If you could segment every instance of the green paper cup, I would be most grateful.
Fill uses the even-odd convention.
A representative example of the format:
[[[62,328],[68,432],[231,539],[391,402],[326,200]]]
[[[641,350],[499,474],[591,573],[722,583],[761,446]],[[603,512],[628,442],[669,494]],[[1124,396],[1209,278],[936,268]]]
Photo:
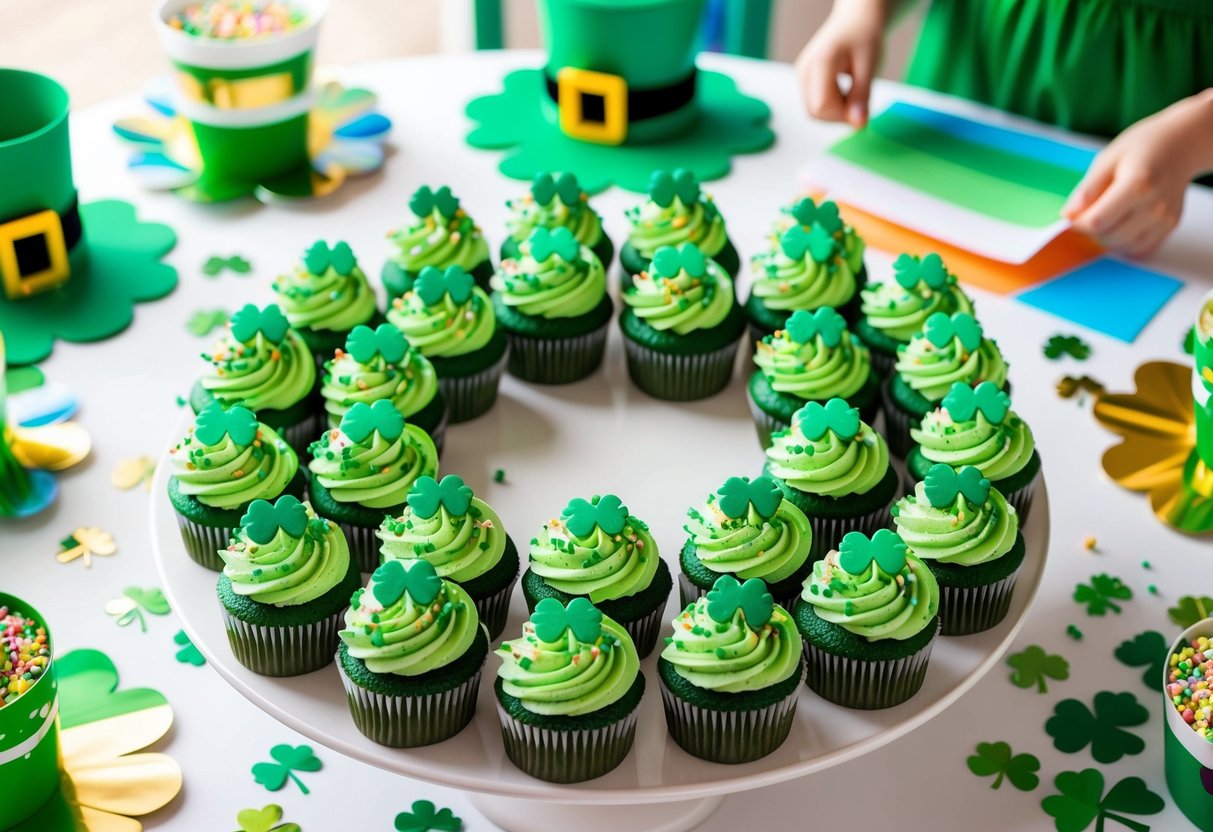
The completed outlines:
[[[1167,668],[1162,676],[1165,736],[1164,754],[1166,783],[1173,800],[1182,813],[1199,829],[1213,829],[1213,743],[1198,736],[1171,704],[1166,692]],[[1168,652],[1168,657],[1186,643],[1201,636],[1213,637],[1213,618],[1206,618],[1185,630],[1172,644]]]

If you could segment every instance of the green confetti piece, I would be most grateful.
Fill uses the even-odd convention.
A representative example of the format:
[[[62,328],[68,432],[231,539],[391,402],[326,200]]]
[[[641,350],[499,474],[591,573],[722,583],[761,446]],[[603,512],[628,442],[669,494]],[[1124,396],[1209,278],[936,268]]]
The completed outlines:
[[[304,795],[311,793],[295,772],[315,772],[321,770],[322,764],[309,745],[292,746],[288,744],[280,744],[270,748],[269,755],[275,762],[260,762],[253,765],[251,771],[255,782],[272,791],[277,791],[283,788],[288,781],[293,781]]]
[[[206,661],[204,657],[195,645],[193,644],[184,630],[179,630],[174,636],[173,640],[180,648],[175,652],[175,657],[178,662],[198,667],[205,665]]]
[[[1040,760],[1032,754],[1013,754],[1011,746],[1004,741],[989,743],[977,743],[975,754],[967,758],[967,766],[972,773],[980,777],[997,776],[991,785],[991,789],[999,789],[1005,779],[1020,791],[1032,791],[1039,785]]]
[[[1106,821],[1114,821],[1135,832],[1148,832],[1150,826],[1123,815],[1148,815],[1160,813],[1165,805],[1163,798],[1149,790],[1142,778],[1130,777],[1120,780],[1104,795],[1104,776],[1097,769],[1085,769],[1081,772],[1067,771],[1058,774],[1053,784],[1059,793],[1044,798],[1041,803],[1044,812],[1055,819],[1055,828],[1060,832],[1082,832],[1096,822],[1096,830],[1104,831]]]
[[[1132,599],[1132,591],[1119,578],[1105,574],[1092,576],[1088,584],[1077,584],[1073,596],[1073,600],[1086,606],[1087,615],[1103,617],[1110,610],[1118,615],[1123,609],[1115,602]]]
[[[1031,645],[1021,652],[1008,657],[1007,662],[1014,670],[1010,677],[1011,682],[1018,687],[1027,689],[1035,686],[1040,694],[1048,693],[1046,678],[1061,681],[1069,679],[1069,662],[1060,655],[1048,654],[1041,646]]]
[[[1045,730],[1053,739],[1055,748],[1065,753],[1076,753],[1089,746],[1092,756],[1097,763],[1107,764],[1115,762],[1124,756],[1140,754],[1146,746],[1141,737],[1125,729],[1141,725],[1148,721],[1149,713],[1131,692],[1116,693],[1103,690],[1094,696],[1092,709],[1078,699],[1067,699],[1057,703],[1053,715],[1045,724]]]
[[[239,832],[301,832],[301,828],[295,823],[280,824],[283,814],[282,808],[274,803],[260,809],[250,808],[242,810],[237,814],[237,821],[240,826]]]
[[[1043,347],[1043,353],[1049,360],[1057,360],[1067,355],[1078,361],[1084,361],[1088,359],[1091,353],[1091,347],[1078,336],[1057,334],[1050,337]]]
[[[1121,643],[1114,651],[1114,657],[1128,667],[1145,667],[1142,677],[1143,684],[1152,690],[1157,690],[1162,683],[1163,675],[1167,665],[1169,644],[1164,635],[1156,631],[1149,630]]]
[[[395,819],[395,829],[399,832],[459,832],[463,827],[462,819],[454,815],[450,808],[437,809],[430,800],[419,800],[413,802],[410,812],[400,812]]]
[[[199,310],[194,312],[187,321],[186,328],[192,334],[200,337],[208,335],[213,331],[223,327],[229,321],[229,315],[225,310],[216,309],[214,310]]]
[[[493,481],[496,483],[501,484],[505,483],[506,479],[506,474],[505,469],[499,468],[495,470],[493,477]]]

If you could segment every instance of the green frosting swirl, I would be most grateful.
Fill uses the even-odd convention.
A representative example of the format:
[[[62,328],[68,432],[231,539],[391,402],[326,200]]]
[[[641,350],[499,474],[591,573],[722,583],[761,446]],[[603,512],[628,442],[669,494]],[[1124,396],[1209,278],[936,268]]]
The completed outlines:
[[[665,246],[677,247],[686,242],[694,243],[708,258],[718,254],[728,242],[726,227],[723,218],[709,196],[703,195],[689,207],[676,196],[668,207],[662,208],[650,199],[626,212],[630,227],[628,240],[642,257],[650,260],[658,248]]]
[[[538,536],[530,542],[530,569],[554,589],[575,596],[586,596],[594,603],[633,595],[647,588],[657,572],[659,552],[646,524],[630,515],[621,534],[609,535],[596,525],[587,537],[578,537],[559,520],[549,521]]]
[[[470,273],[474,268],[490,258],[489,249],[481,231],[461,208],[452,219],[447,219],[436,208],[426,217],[415,217],[412,225],[388,233],[389,243],[395,248],[389,259],[409,272],[418,272],[426,266],[445,267],[458,264]]]
[[[368,508],[388,508],[403,504],[413,482],[420,476],[432,476],[437,472],[438,461],[436,449],[432,440],[422,429],[408,424],[394,441],[386,438],[376,429],[360,442],[355,442],[340,429],[331,429],[308,447],[313,457],[309,469],[337,502],[356,503]]]
[[[372,404],[381,399],[387,399],[405,417],[412,416],[431,403],[438,391],[438,379],[432,364],[419,351],[408,348],[402,361],[397,364],[390,363],[377,353],[368,364],[360,362],[347,352],[339,351],[333,360],[325,363],[326,371],[321,392],[324,399],[330,426],[336,427],[346,412],[356,403]]]
[[[260,331],[247,343],[238,342],[229,330],[211,353],[201,356],[212,364],[212,369],[201,377],[200,384],[217,400],[226,405],[242,405],[256,412],[263,410],[284,410],[294,405],[311,393],[315,384],[316,366],[312,354],[297,332],[289,329],[281,344],[273,344]]]
[[[350,560],[348,546],[343,533],[336,524],[315,515],[310,505],[304,502],[309,518],[304,534],[296,538],[280,527],[269,543],[259,544],[249,538],[246,530],[242,528],[228,547],[218,553],[225,563],[224,574],[230,579],[233,592],[257,602],[281,607],[301,605],[322,596],[340,583],[347,573]]]
[[[1013,548],[1018,532],[1018,516],[996,489],[990,489],[986,503],[976,507],[962,495],[958,495],[953,505],[942,509],[934,507],[926,496],[924,482],[916,485],[914,495],[908,495],[893,506],[893,514],[898,533],[909,548],[922,559],[964,566],[973,566],[1001,558]]]
[[[849,441],[842,439],[832,430],[827,430],[820,439],[813,441],[806,438],[801,431],[798,420],[794,415],[791,429],[777,432],[772,436],[773,443],[766,451],[770,473],[802,492],[831,497],[866,493],[880,483],[887,473],[889,465],[888,447],[883,437],[862,422],[854,439]]]
[[[582,642],[568,629],[558,641],[546,642],[538,638],[531,622],[524,623],[522,638],[504,642],[497,652],[503,660],[498,672],[504,692],[518,699],[528,711],[541,715],[576,716],[598,711],[620,700],[633,685],[639,672],[639,659],[633,642],[622,626],[603,615],[600,636],[592,642]]]
[[[605,268],[590,248],[583,244],[578,255],[571,263],[554,253],[543,263],[532,258],[529,243],[523,242],[520,248],[522,256],[515,260],[505,260],[491,280],[491,286],[505,304],[527,315],[540,316],[547,319],[576,317],[593,311],[601,302],[606,293]]]
[[[409,291],[403,297],[395,299],[387,313],[387,320],[401,330],[411,345],[427,357],[451,357],[475,352],[489,343],[495,331],[496,320],[491,301],[481,288],[475,287],[465,303],[456,303],[449,294],[444,294],[440,301],[432,306],[427,305],[415,291]]]
[[[1019,472],[1026,466],[1035,450],[1034,437],[1027,423],[1012,411],[1008,412],[1001,425],[992,424],[979,409],[972,420],[955,422],[945,409],[940,408],[926,414],[919,428],[911,428],[911,436],[919,445],[924,457],[934,463],[943,463],[958,469],[965,466],[976,466],[991,482],[1003,479]]]
[[[842,308],[854,295],[857,288],[856,273],[844,257],[828,263],[817,263],[807,251],[802,258],[791,259],[777,246],[773,251],[756,256],[753,261],[754,276],[751,291],[768,309],[784,311],[803,309],[812,310],[822,307]]]
[[[726,319],[734,304],[734,287],[731,278],[715,261],[707,260],[707,272],[703,278],[696,278],[682,270],[674,278],[664,278],[645,272],[635,276],[633,287],[624,292],[623,299],[637,317],[659,331],[670,331],[681,335],[718,326]]]
[[[977,349],[969,353],[955,337],[942,348],[935,347],[921,332],[915,334],[907,344],[899,348],[895,369],[907,385],[931,402],[939,402],[946,396],[954,383],[959,381],[967,385],[975,385],[983,381],[989,381],[1001,388],[1006,384],[1008,366],[995,342],[984,337]]]
[[[709,602],[705,595],[689,606],[672,622],[674,633],[661,654],[662,658],[670,662],[678,674],[697,687],[721,693],[741,693],[766,689],[787,679],[799,670],[802,652],[802,639],[792,619],[780,606],[775,606],[769,622],[755,630],[748,625],[741,611],[737,609],[728,623],[716,622],[707,612]]]
[[[500,562],[506,547],[506,534],[499,516],[483,501],[473,497],[465,514],[453,516],[443,504],[431,518],[420,517],[408,506],[399,517],[386,517],[376,533],[381,542],[380,551],[385,560],[425,559],[431,563],[439,576],[462,583],[485,574]]]
[[[279,496],[298,471],[299,463],[295,452],[270,428],[258,422],[256,438],[251,445],[239,445],[226,433],[217,445],[205,446],[191,433],[182,439],[170,452],[170,467],[180,493],[192,496],[202,504],[217,509],[234,509],[257,499],[271,500]]]
[[[809,520],[800,509],[785,499],[780,502],[773,516],[767,520],[749,504],[745,518],[731,518],[720,509],[717,494],[712,493],[702,505],[691,507],[688,512],[689,522],[683,526],[696,550],[695,556],[712,572],[733,574],[742,579],[761,578],[769,584],[778,582],[790,576],[803,566],[810,553],[812,536]]]
[[[277,277],[272,285],[283,311],[292,327],[343,332],[370,320],[376,311],[376,299],[364,273],[356,265],[349,275],[343,276],[330,266],[321,274],[313,274],[304,266],[298,265],[291,272]]]
[[[539,203],[530,193],[521,198],[507,201],[506,205],[510,212],[506,220],[506,228],[511,238],[520,243],[526,240],[535,228],[567,228],[582,246],[593,247],[599,243],[604,234],[601,218],[589,205],[584,193],[580,202],[571,207],[558,198],[553,198],[545,205]]]
[[[907,552],[905,566],[894,576],[887,575],[874,560],[861,575],[850,575],[837,563],[837,552],[831,551],[825,559],[816,563],[802,593],[802,599],[813,606],[817,616],[869,641],[887,640],[906,640],[921,632],[936,615],[939,603],[939,589],[936,579],[922,560]]]
[[[868,286],[861,291],[861,311],[870,326],[888,336],[904,343],[922,329],[927,319],[937,311],[950,315],[957,312],[973,314],[973,306],[971,300],[955,282],[955,277],[950,277],[950,283],[944,291],[934,291],[920,282],[913,290],[907,290],[894,280]]]
[[[823,401],[835,397],[846,398],[855,394],[867,383],[871,370],[869,350],[857,342],[849,332],[843,332],[837,347],[827,347],[820,336],[815,336],[806,343],[797,342],[786,329],[765,337],[758,343],[753,360],[766,377],[774,390],[805,400]]]
[[[864,266],[865,243],[852,226],[843,224],[833,235],[842,247],[842,257],[852,273],[858,275]],[[786,231],[799,223],[792,213],[795,203],[780,209],[780,215],[772,227],[772,233],[768,236],[770,253],[773,254],[780,249],[780,240]],[[808,232],[812,230],[812,226],[800,224],[804,231]]]

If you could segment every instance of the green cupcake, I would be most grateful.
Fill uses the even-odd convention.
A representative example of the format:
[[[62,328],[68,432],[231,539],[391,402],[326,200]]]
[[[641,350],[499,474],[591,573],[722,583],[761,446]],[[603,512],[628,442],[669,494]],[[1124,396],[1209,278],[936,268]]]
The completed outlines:
[[[447,185],[434,190],[428,186],[420,186],[411,197],[408,204],[414,219],[406,227],[389,232],[388,239],[394,250],[382,269],[381,278],[390,299],[397,298],[410,291],[424,268],[433,267],[444,270],[451,266],[459,266],[473,277],[478,285],[486,289],[493,272],[489,249],[481,230],[467,214]]]
[[[840,548],[815,565],[792,616],[805,643],[808,686],[826,700],[855,709],[879,709],[901,704],[917,693],[924,681],[932,647],[939,629],[939,586],[924,562],[910,552],[897,533],[883,528],[870,538],[859,532],[848,533]]]
[[[280,305],[292,327],[298,332],[321,364],[345,343],[347,334],[356,326],[371,322],[377,314],[375,295],[347,242],[339,242],[331,248],[323,241],[317,241],[305,253],[300,264],[289,272],[276,277],[272,284]]]
[[[686,401],[707,398],[726,388],[731,378],[737,346],[745,325],[744,316],[735,299],[733,281],[722,268],[689,243],[678,248],[664,247],[655,252],[651,270],[637,275],[634,286],[623,294],[625,307],[619,319],[624,336],[629,375],[638,388],[652,397],[673,401]]]
[[[639,704],[644,694],[645,680],[639,669],[639,657],[628,631],[583,598],[575,598],[566,605],[553,598],[545,598],[536,606],[519,639],[504,642],[497,652],[502,660],[495,687],[506,755],[520,770],[536,778],[557,783],[583,782],[603,775],[620,765],[633,745]]]
[[[861,418],[871,423],[878,411],[879,383],[871,368],[868,349],[854,339],[846,327],[846,320],[830,307],[822,307],[813,312],[798,310],[789,317],[786,326],[758,342],[753,359],[758,368],[750,377],[747,387],[747,398],[762,447],[770,447],[771,434],[789,427],[793,414],[809,401],[825,402],[832,398],[841,398],[860,410]]]
[[[439,378],[439,386],[446,401],[450,423],[458,423],[473,419],[488,411],[496,400],[500,380],[505,368],[509,341],[505,330],[498,326],[492,303],[484,290],[474,284],[472,276],[456,264],[442,271],[435,267],[425,267],[413,287],[394,301],[387,313],[387,320],[401,330],[408,342],[430,360]]]
[[[519,247],[517,259],[504,259],[491,282],[495,316],[509,338],[509,371],[521,380],[546,384],[565,384],[590,376],[602,363],[609,325],[615,307],[606,293],[606,274],[602,263],[589,247],[580,243],[566,227],[553,230],[537,227]]]
[[[772,753],[786,740],[794,719],[804,668],[802,640],[789,614],[774,601],[763,580],[751,579],[741,583],[731,575],[721,575],[706,596],[693,601],[672,623],[673,631],[658,662],[663,708],[670,736],[688,753],[711,762],[730,764],[751,762]]]
[[[397,516],[386,516],[376,533],[380,543],[380,553],[384,561],[422,559],[431,563],[440,577],[454,581],[461,585],[475,603],[479,617],[491,639],[498,638],[505,626],[511,593],[519,571],[519,554],[496,512],[473,493],[460,477],[448,474],[440,482],[431,476],[420,476],[410,487],[404,510]]]
[[[681,603],[685,607],[710,590],[722,574],[732,574],[743,580],[758,578],[766,583],[777,602],[788,608],[799,594],[802,582],[811,569],[812,532],[809,520],[801,510],[785,498],[780,486],[772,477],[764,475],[751,480],[746,477],[731,477],[701,504],[690,508],[684,529],[688,536],[680,555],[681,574],[679,582]]]
[[[263,500],[252,501],[241,520],[239,530],[228,546],[218,552],[225,565],[217,587],[232,652],[242,665],[263,676],[296,676],[328,666],[337,648],[341,617],[350,593],[361,585],[358,570],[352,562],[344,536],[336,524],[316,516],[309,505],[285,494],[273,503]]]
[[[295,451],[269,427],[258,422],[252,411],[238,405],[226,410],[217,402],[212,402],[197,415],[194,428],[170,451],[168,491],[187,552],[194,561],[211,570],[220,571],[224,566],[217,553],[233,536],[250,504],[255,500],[272,500],[285,493],[302,498],[306,485]]]
[[[545,524],[540,534],[530,541],[529,567],[523,575],[522,586],[528,609],[533,610],[543,598],[554,598],[565,604],[577,597],[587,598],[604,613],[626,627],[642,659],[655,647],[661,618],[672,584],[671,575],[646,524],[631,514],[616,495],[607,494],[589,499],[575,498],[563,510],[560,517]]]
[[[380,562],[376,531],[385,516],[402,512],[411,486],[419,477],[436,475],[438,465],[437,452],[433,442],[422,429],[407,423],[389,401],[381,400],[371,405],[357,403],[345,414],[338,428],[328,430],[309,447],[310,493],[318,514],[339,523],[346,536],[355,562],[363,572],[373,571]]]
[[[580,244],[590,248],[605,268],[609,268],[614,254],[614,244],[605,232],[600,215],[589,205],[589,195],[581,188],[574,173],[545,173],[536,175],[527,194],[520,198],[505,202],[509,213],[506,222],[508,234],[500,249],[500,259],[505,260],[518,258],[520,244],[525,241],[535,228],[567,228]]]
[[[703,193],[693,172],[683,169],[671,171],[654,171],[650,179],[647,201],[626,211],[626,217],[630,227],[627,241],[621,251],[620,260],[624,270],[622,289],[632,286],[633,278],[648,269],[658,249],[665,247],[680,247],[689,243],[716,262],[730,278],[735,278],[740,268],[740,258],[727,233],[725,222],[711,196]]]
[[[488,640],[471,599],[457,583],[439,578],[431,563],[423,560],[403,561],[389,560],[376,569],[366,588],[358,588],[350,598],[337,652],[337,662],[354,723],[360,732],[378,744],[399,749],[436,744],[456,735],[473,719],[484,663],[488,653]]]
[[[940,613],[943,635],[965,635],[990,629],[1005,619],[1026,549],[1019,531],[1019,516],[977,468],[970,465],[956,470],[944,464],[934,464],[914,490],[891,509],[899,535],[916,555],[926,562],[941,588]]]

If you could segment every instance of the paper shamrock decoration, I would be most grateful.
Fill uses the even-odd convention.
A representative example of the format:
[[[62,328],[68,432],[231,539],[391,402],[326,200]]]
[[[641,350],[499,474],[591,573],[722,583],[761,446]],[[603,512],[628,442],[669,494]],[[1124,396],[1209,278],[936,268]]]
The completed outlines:
[[[301,828],[296,823],[289,823],[279,824],[283,816],[283,811],[281,807],[275,804],[269,804],[261,809],[249,808],[240,811],[237,815],[237,821],[240,826],[239,832],[301,832]]]
[[[805,438],[811,441],[820,441],[825,435],[827,430],[831,431],[841,440],[847,442],[853,441],[858,434],[861,424],[858,409],[850,406],[844,399],[831,398],[824,406],[817,402],[809,402],[797,412],[793,417]]]
[[[1088,616],[1104,616],[1110,610],[1118,615],[1122,610],[1116,600],[1131,600],[1133,591],[1118,578],[1104,574],[1092,576],[1089,584],[1077,584],[1072,598],[1077,602],[1086,605]]]
[[[1140,754],[1146,746],[1141,737],[1124,729],[1144,724],[1149,718],[1149,711],[1140,704],[1132,693],[1101,691],[1095,695],[1092,710],[1078,699],[1067,699],[1057,703],[1053,715],[1045,724],[1045,730],[1053,738],[1055,748],[1066,753],[1075,753],[1090,745],[1092,757],[1099,763],[1108,764],[1116,761],[1127,755]],[[1161,674],[1157,684],[1161,685]]]
[[[975,318],[967,313],[957,312],[950,316],[943,312],[936,312],[929,317],[924,325],[923,334],[930,343],[941,350],[954,340],[958,341],[964,349],[970,352],[978,350],[983,338],[983,329]]]
[[[1063,656],[1048,653],[1038,645],[1030,645],[1021,652],[1008,657],[1007,662],[1014,670],[1010,677],[1011,682],[1018,687],[1023,688],[1037,687],[1039,694],[1048,693],[1046,678],[1063,681],[1069,678],[1069,663]]]
[[[1067,355],[1079,361],[1085,361],[1090,355],[1092,347],[1076,335],[1052,335],[1043,347],[1042,351],[1045,357],[1051,360],[1057,360]]]
[[[409,201],[409,208],[417,217],[426,218],[436,211],[443,217],[449,220],[455,218],[460,209],[460,201],[452,193],[448,186],[442,186],[436,191],[432,190],[429,186],[423,185],[414,192]]]
[[[418,605],[427,606],[435,600],[443,589],[443,583],[432,564],[424,560],[407,561],[389,560],[378,567],[372,575],[373,595],[378,602],[385,607],[395,604],[406,594]]]
[[[716,492],[719,497],[717,504],[722,512],[729,518],[738,519],[746,517],[751,507],[762,518],[769,519],[775,515],[783,499],[783,493],[777,482],[771,477],[764,475],[752,479],[745,477],[729,477]]]
[[[226,409],[217,399],[208,405],[197,415],[194,433],[195,438],[205,446],[213,446],[219,444],[227,436],[238,446],[248,446],[255,441],[258,429],[258,422],[253,412],[246,408],[238,405]]]
[[[98,527],[79,527],[60,542],[60,550],[56,555],[56,560],[60,563],[69,563],[80,558],[85,568],[91,568],[92,556],[112,556],[118,550],[112,534]]]
[[[579,642],[592,645],[601,635],[602,614],[588,599],[579,597],[571,600],[567,606],[554,598],[546,598],[539,601],[530,617],[537,637],[544,642],[555,642],[561,639],[566,631],[570,631]]]
[[[293,495],[282,495],[272,504],[262,498],[252,501],[240,521],[241,528],[247,537],[255,543],[263,545],[270,543],[281,529],[290,537],[298,538],[302,537],[307,528],[309,519],[306,507]]]
[[[580,538],[588,537],[596,527],[609,536],[622,533],[630,514],[617,495],[608,494],[600,496],[594,496],[589,502],[582,498],[574,498],[563,510],[561,516],[570,532]]]
[[[894,274],[896,282],[907,290],[912,290],[921,282],[930,289],[938,291],[946,287],[948,280],[948,273],[939,254],[930,253],[921,258],[903,252],[894,263]]]
[[[537,262],[542,263],[547,262],[554,254],[567,263],[571,263],[577,260],[580,249],[580,245],[576,238],[568,228],[562,227],[551,229],[541,226],[532,230],[527,240],[531,257]]]
[[[789,318],[785,328],[791,339],[801,344],[808,344],[815,338],[820,338],[824,346],[831,348],[837,347],[841,341],[842,334],[847,330],[846,320],[831,307],[821,307],[812,312],[803,309],[795,311]]]
[[[827,200],[818,205],[810,198],[805,197],[799,200],[791,207],[790,212],[799,225],[809,228],[815,225],[821,226],[824,230],[832,235],[836,234],[842,230],[842,223],[836,203]]]
[[[437,809],[431,801],[419,800],[413,802],[410,812],[398,813],[395,819],[395,829],[399,832],[459,832],[463,827],[462,820],[448,808]]]
[[[780,248],[784,255],[791,260],[803,260],[807,253],[815,263],[828,263],[838,248],[838,240],[820,225],[815,225],[807,233],[802,226],[796,225],[784,232],[780,239]]]
[[[1178,599],[1176,606],[1168,609],[1168,618],[1180,628],[1185,629],[1208,617],[1213,616],[1213,598],[1206,596],[1183,596]]]
[[[324,275],[330,267],[340,276],[347,277],[353,273],[357,265],[357,261],[348,243],[342,241],[335,244],[331,249],[325,241],[316,241],[307,251],[303,258],[304,265],[308,272],[314,275]]]
[[[957,471],[947,464],[937,463],[930,467],[924,481],[924,491],[931,505],[938,509],[947,509],[954,505],[959,496],[963,496],[970,506],[979,507],[985,504],[990,493],[991,483],[976,466],[966,466]]]
[[[309,790],[295,772],[315,772],[321,770],[322,764],[309,745],[292,746],[288,744],[279,744],[270,749],[269,756],[276,762],[261,762],[253,765],[251,769],[255,782],[266,787],[269,791],[277,791],[284,787],[288,780],[293,781],[304,795],[310,794]]]
[[[215,255],[208,258],[204,263],[201,269],[203,274],[212,277],[216,276],[226,269],[238,274],[246,274],[251,271],[251,263],[245,258],[239,255],[233,255],[229,257]]]
[[[852,575],[861,575],[874,563],[885,573],[890,576],[897,575],[905,567],[907,547],[898,534],[888,529],[878,529],[870,539],[861,532],[853,531],[846,534],[840,544],[838,562],[842,569]]]
[[[176,661],[196,667],[204,666],[206,661],[200,650],[193,644],[185,630],[179,630],[173,637],[174,642],[178,647],[175,654]]]
[[[381,399],[369,405],[364,402],[355,403],[343,416],[339,428],[352,442],[362,443],[375,432],[388,441],[396,441],[402,434],[405,427],[405,419],[389,400]]]
[[[726,574],[720,576],[706,595],[708,617],[720,623],[728,623],[736,612],[740,611],[747,625],[753,629],[761,628],[770,621],[774,608],[774,601],[764,582],[760,579],[753,578],[741,583],[731,575]]]
[[[426,305],[433,306],[439,303],[445,296],[449,296],[454,303],[459,304],[465,303],[471,296],[475,281],[461,266],[451,265],[444,270],[431,266],[424,267],[420,273],[413,289]]]
[[[261,309],[250,303],[238,310],[231,318],[231,331],[234,338],[241,343],[246,343],[252,340],[259,334],[272,344],[280,344],[286,336],[289,328],[289,321],[276,304],[271,304]]]
[[[1165,637],[1157,631],[1149,630],[1121,643],[1114,651],[1114,657],[1127,666],[1145,668],[1141,677],[1144,685],[1155,691],[1162,682],[1163,674],[1166,669],[1168,660],[1168,643]]]
[[[192,334],[198,336],[205,336],[227,324],[230,316],[227,311],[222,309],[204,310],[200,309],[192,313],[186,323],[186,329]]]
[[[703,277],[707,270],[706,258],[696,245],[692,243],[683,243],[680,247],[664,246],[655,251],[652,261],[652,269],[659,277],[672,279],[682,271],[695,278]]]
[[[1039,783],[1038,772],[1040,768],[1040,760],[1032,754],[1013,754],[1011,746],[1007,743],[999,741],[992,743],[977,743],[976,754],[967,758],[967,765],[971,772],[980,777],[997,776],[991,785],[991,789],[998,789],[1006,778],[1014,787],[1022,791],[1033,791]]]
[[[1053,782],[1059,793],[1043,799],[1041,805],[1044,811],[1055,819],[1056,832],[1083,832],[1095,821],[1095,832],[1104,832],[1106,821],[1113,821],[1134,832],[1147,832],[1150,826],[1123,816],[1124,814],[1143,815],[1157,814],[1163,810],[1165,803],[1161,797],[1149,790],[1141,778],[1129,777],[1119,781],[1104,795],[1104,776],[1097,769],[1086,769],[1080,772],[1068,771],[1060,773]]]
[[[474,495],[472,489],[457,475],[445,475],[440,482],[429,476],[421,476],[414,481],[406,498],[407,504],[417,516],[428,519],[438,513],[440,507],[445,509],[449,515],[457,517],[466,515]]]
[[[106,602],[104,609],[107,614],[114,618],[119,626],[126,626],[138,620],[142,632],[147,633],[147,625],[144,612],[157,616],[167,615],[171,611],[170,606],[163,593],[158,587],[143,588],[136,586],[131,586],[124,589],[121,597]]]
[[[962,382],[956,382],[943,399],[941,404],[953,421],[962,422],[974,419],[977,413],[981,413],[992,425],[1001,425],[1010,410],[1010,396],[992,382],[986,381],[972,387]]]
[[[662,170],[652,172],[648,190],[649,198],[660,207],[668,208],[677,197],[684,206],[691,206],[699,200],[701,194],[699,184],[693,172],[685,169],[676,169],[672,172]]]
[[[377,355],[388,363],[395,364],[402,361],[407,351],[407,343],[401,331],[390,324],[380,324],[375,330],[365,325],[355,326],[346,338],[345,351],[361,364],[369,364]]]
[[[544,172],[535,175],[531,188],[531,193],[537,203],[544,206],[548,205],[557,197],[565,206],[570,208],[580,203],[583,194],[575,174],[565,172],[554,178],[551,173]]]

